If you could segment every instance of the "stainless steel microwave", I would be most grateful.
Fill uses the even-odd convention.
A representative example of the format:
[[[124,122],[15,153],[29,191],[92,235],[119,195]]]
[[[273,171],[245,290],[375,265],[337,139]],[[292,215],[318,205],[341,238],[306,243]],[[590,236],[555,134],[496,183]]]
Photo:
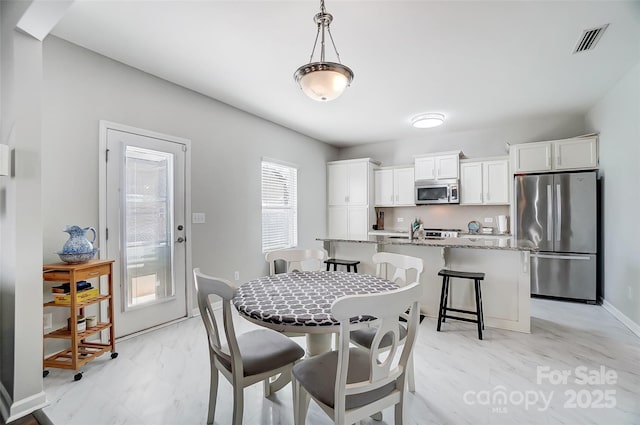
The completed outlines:
[[[433,204],[459,204],[459,185],[457,179],[446,179],[442,180],[426,180],[416,181],[415,186],[415,203],[418,205]]]

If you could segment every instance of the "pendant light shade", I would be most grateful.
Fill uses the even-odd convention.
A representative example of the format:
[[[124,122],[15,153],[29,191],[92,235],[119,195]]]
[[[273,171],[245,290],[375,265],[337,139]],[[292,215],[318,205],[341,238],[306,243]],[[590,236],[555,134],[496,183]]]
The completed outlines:
[[[322,101],[330,101],[340,96],[350,84],[353,78],[353,73],[349,68],[339,63],[325,62],[324,63],[316,62],[301,66],[295,73],[295,78],[304,93],[313,100]]]
[[[352,82],[354,75],[350,68],[340,63],[340,58],[330,31],[330,25],[333,18],[331,14],[326,13],[324,4],[324,0],[321,0],[321,8],[320,13],[316,14],[314,20],[317,26],[317,32],[309,63],[301,66],[295,72],[294,77],[302,90],[307,96],[316,101],[329,101],[338,98]],[[338,62],[329,62],[325,61],[325,33],[328,34],[334,49]],[[320,61],[313,62],[313,59],[317,44],[320,38]]]

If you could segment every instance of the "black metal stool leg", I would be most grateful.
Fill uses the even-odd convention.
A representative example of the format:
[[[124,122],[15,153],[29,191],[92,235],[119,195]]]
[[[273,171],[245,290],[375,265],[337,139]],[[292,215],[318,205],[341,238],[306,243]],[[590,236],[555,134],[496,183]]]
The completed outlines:
[[[330,269],[331,264],[328,262],[326,262],[326,271],[329,271]]]
[[[333,265],[333,271],[337,271],[337,265],[335,262]]]
[[[482,316],[481,316],[479,292],[480,281],[476,279],[474,282],[474,287],[476,306],[477,323],[478,335],[479,339],[482,340]]]
[[[347,272],[351,272],[351,265],[347,265]]]
[[[354,273],[358,273],[357,268],[357,264],[354,264],[353,268],[354,266]]]
[[[483,306],[483,302],[481,288],[481,283],[482,282],[478,281],[478,289],[480,304],[480,315],[479,319],[481,320],[482,324],[482,328],[484,331],[485,327],[484,318]]]
[[[449,300],[451,290],[450,279],[452,279],[448,276],[446,276],[446,287],[444,299],[443,310],[443,317],[442,322],[446,323],[446,316],[449,303],[448,298]]]
[[[437,331],[439,332],[441,329],[441,327],[443,312],[444,303],[446,286],[447,277],[443,276],[442,286],[441,293],[439,309],[438,318]]]

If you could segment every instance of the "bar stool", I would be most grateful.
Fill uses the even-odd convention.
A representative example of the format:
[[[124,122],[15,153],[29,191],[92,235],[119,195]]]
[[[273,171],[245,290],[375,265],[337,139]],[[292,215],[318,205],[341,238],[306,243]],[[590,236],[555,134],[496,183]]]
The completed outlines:
[[[323,262],[327,264],[326,268],[326,272],[330,270],[330,265],[333,265],[333,271],[336,271],[338,265],[343,265],[347,267],[347,272],[350,272],[352,267],[354,268],[354,272],[357,273],[357,266],[361,261],[350,260],[346,260],[334,258],[331,258]]]
[[[481,290],[480,281],[484,280],[485,274],[483,273],[457,271],[451,270],[443,269],[439,271],[438,275],[443,277],[442,290],[441,294],[438,318],[437,331],[441,331],[441,323],[446,321],[447,318],[452,319],[465,321],[477,324],[478,334],[479,339],[482,340],[482,331],[484,327],[483,311]],[[450,290],[450,278],[456,278],[474,280],[474,289],[475,295],[476,311],[464,310],[455,308],[447,307]],[[448,311],[471,314],[476,316],[476,319],[448,315]]]

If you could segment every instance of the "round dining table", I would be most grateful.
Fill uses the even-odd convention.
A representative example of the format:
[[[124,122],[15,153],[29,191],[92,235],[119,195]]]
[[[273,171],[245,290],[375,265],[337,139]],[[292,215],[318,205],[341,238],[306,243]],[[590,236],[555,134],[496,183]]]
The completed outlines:
[[[331,305],[336,299],[349,295],[378,293],[398,289],[398,285],[385,279],[369,275],[338,271],[320,271],[300,272],[296,272],[277,274],[252,280],[241,285],[232,301],[239,313],[253,323],[282,332],[305,333],[307,340],[307,355],[312,356],[331,350],[331,334],[339,332],[339,323],[331,314]],[[351,321],[369,321],[372,317],[353,317]]]

